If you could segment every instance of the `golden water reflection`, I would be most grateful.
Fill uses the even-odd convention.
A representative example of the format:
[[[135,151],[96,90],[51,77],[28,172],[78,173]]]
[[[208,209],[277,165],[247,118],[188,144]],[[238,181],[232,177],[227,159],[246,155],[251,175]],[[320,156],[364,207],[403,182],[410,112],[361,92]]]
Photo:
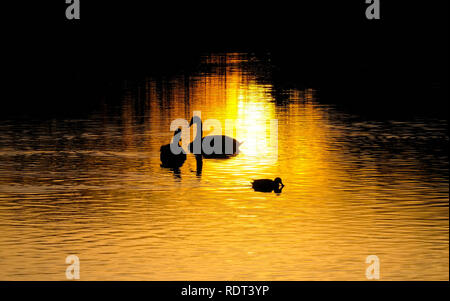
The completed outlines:
[[[261,78],[267,77],[267,65],[246,54],[205,55],[201,71],[193,74],[161,79],[152,78],[124,82],[124,94],[118,107],[108,103],[88,119],[16,122],[4,119],[0,127],[0,280],[63,280],[65,276],[65,256],[76,253],[81,259],[81,280],[365,280],[365,258],[372,254],[380,257],[382,280],[448,280],[448,155],[445,149],[448,145],[447,124],[443,120],[387,121],[370,121],[352,116],[318,102],[312,89],[286,91],[289,102],[279,102],[273,92],[274,86]],[[172,134],[169,129],[172,120],[182,118],[189,121],[194,111],[201,111],[203,120],[217,119],[224,125],[226,120],[240,120],[231,135],[243,143],[242,154],[227,160],[204,160],[202,172],[198,174],[195,160],[191,154],[178,172],[160,167],[159,148],[170,141]],[[249,183],[252,179],[280,177],[286,185],[281,194],[253,192]],[[278,148],[264,148],[271,138],[270,120],[278,120]]]

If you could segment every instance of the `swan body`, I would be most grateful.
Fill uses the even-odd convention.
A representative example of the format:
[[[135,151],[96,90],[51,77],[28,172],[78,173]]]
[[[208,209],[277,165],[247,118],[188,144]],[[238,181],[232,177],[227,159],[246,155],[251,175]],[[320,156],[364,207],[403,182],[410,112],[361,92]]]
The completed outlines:
[[[203,137],[200,141],[195,141],[195,140],[188,145],[188,148],[190,152],[195,154],[196,149],[194,145],[195,143],[199,143],[201,151],[201,155],[205,158],[227,158],[235,156],[239,153],[239,147],[241,143],[235,139],[228,136],[222,135],[211,135]],[[221,141],[221,149],[217,154],[214,150],[214,146],[216,141]],[[211,153],[204,150],[204,144],[211,148]]]
[[[191,126],[195,123],[197,126],[197,133],[195,139],[188,146],[188,150],[196,155],[200,155],[206,158],[227,158],[235,156],[239,153],[239,147],[242,143],[231,137],[224,135],[211,135],[203,137],[202,122],[199,116],[194,116],[191,120],[189,126]],[[215,143],[220,141],[220,149],[216,150],[215,147]]]

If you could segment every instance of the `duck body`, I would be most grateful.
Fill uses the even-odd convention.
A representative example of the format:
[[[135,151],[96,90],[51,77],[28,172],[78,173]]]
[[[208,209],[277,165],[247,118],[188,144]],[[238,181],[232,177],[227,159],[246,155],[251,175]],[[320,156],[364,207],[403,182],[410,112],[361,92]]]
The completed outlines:
[[[266,179],[262,179],[254,180],[252,183],[252,187],[255,191],[266,192],[270,192],[274,191],[277,192],[281,192],[281,191],[284,186],[284,185],[279,177],[274,180]]]
[[[161,146],[160,150],[160,154],[161,166],[164,167],[173,168],[177,168],[181,167],[184,163],[186,159],[186,155],[183,149],[180,149],[180,153],[176,154],[177,153],[172,152],[172,147],[170,146],[176,146],[180,147],[180,142],[181,130],[179,129],[175,131],[173,141],[169,144],[168,144]]]

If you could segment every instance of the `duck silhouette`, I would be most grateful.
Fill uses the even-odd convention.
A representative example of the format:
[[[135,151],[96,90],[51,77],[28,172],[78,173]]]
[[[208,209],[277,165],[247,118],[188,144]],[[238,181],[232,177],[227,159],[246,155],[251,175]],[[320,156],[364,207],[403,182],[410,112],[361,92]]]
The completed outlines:
[[[210,135],[203,137],[202,121],[200,117],[195,116],[190,119],[189,127],[196,123],[197,127],[197,132],[194,140],[188,146],[189,151],[197,156],[201,156],[205,158],[227,158],[235,156],[239,153],[239,147],[242,143],[231,137],[223,135]],[[221,146],[216,150],[214,143],[220,140]],[[211,149],[205,150],[204,144]]]
[[[161,146],[160,151],[160,158],[162,167],[173,168],[177,168],[181,167],[184,163],[186,159],[186,155],[185,151],[181,148],[180,144],[181,136],[181,130],[179,127],[175,132],[171,143]],[[179,154],[173,152],[172,149],[176,151],[178,147]]]
[[[273,191],[277,193],[280,193],[282,189],[285,185],[282,182],[281,178],[278,177],[273,180],[267,179],[261,179],[253,180],[252,184],[252,188],[256,191],[265,192],[271,192]]]

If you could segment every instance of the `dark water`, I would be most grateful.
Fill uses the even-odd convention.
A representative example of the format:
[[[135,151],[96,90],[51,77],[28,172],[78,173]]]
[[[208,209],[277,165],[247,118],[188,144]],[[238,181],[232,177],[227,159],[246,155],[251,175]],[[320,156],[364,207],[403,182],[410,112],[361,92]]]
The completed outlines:
[[[24,119],[19,120],[4,118],[0,123],[0,280],[65,280],[66,255],[75,254],[81,259],[81,280],[365,280],[366,257],[374,254],[380,258],[382,280],[448,280],[449,270],[448,145],[447,120],[429,118],[368,120],[318,101],[314,89],[292,89],[280,93],[264,80],[265,66],[249,55],[225,54],[207,56],[196,74],[125,81],[120,85],[124,92],[117,102],[106,102],[86,118]],[[240,120],[232,135],[243,142],[240,155],[227,160],[204,159],[201,173],[192,154],[178,172],[160,167],[159,148],[171,140],[170,122],[178,118],[189,120],[194,111],[201,111],[203,120]],[[256,178],[273,178],[280,176],[286,186],[280,194],[253,192],[249,181]],[[270,120],[278,120],[278,146],[267,147],[271,136]]]

